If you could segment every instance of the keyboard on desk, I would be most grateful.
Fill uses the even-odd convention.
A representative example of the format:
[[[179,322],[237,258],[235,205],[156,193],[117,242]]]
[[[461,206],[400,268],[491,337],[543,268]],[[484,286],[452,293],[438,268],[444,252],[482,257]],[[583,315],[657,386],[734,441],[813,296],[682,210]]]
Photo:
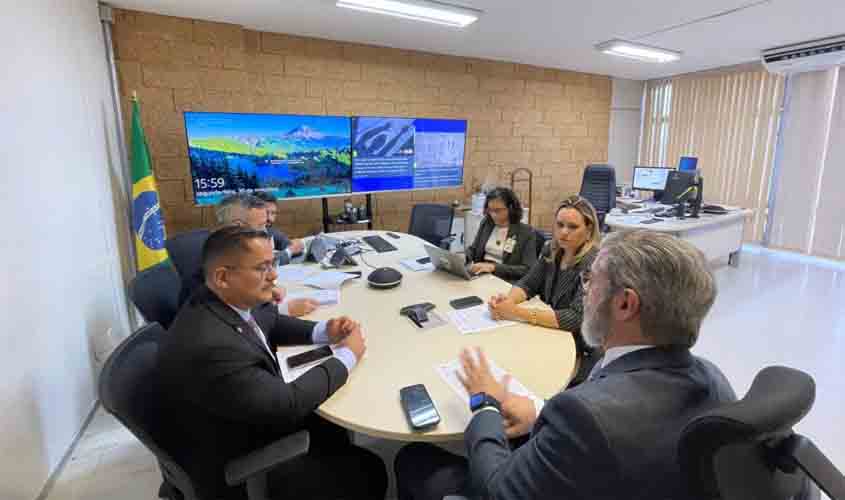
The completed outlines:
[[[365,236],[360,238],[379,253],[390,252],[398,249],[380,236],[376,235],[371,236]]]

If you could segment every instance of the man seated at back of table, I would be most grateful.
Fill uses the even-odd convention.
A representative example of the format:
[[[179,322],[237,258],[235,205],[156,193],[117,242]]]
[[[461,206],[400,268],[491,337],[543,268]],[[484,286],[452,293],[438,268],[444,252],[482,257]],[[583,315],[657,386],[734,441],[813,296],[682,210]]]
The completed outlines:
[[[160,349],[156,374],[165,447],[196,483],[200,499],[245,498],[244,488],[227,487],[224,482],[224,464],[300,429],[309,429],[312,441],[308,454],[283,465],[271,472],[269,487],[273,498],[384,498],[387,476],[383,462],[375,455],[350,444],[346,431],[313,415],[314,410],[341,387],[366,350],[360,325],[346,317],[316,323],[279,314],[270,301],[276,275],[272,244],[263,232],[240,226],[229,226],[212,233],[204,245],[202,258],[205,280],[178,314]],[[282,379],[276,349],[281,344],[311,344],[319,341],[336,344],[335,355],[288,384]]]
[[[475,403],[474,414],[464,434],[469,460],[425,444],[412,444],[400,451],[395,464],[400,499],[442,499],[444,495],[454,494],[495,499],[692,499],[677,465],[677,445],[683,428],[694,415],[736,398],[731,386],[716,365],[689,353],[698,337],[700,327],[717,294],[714,279],[701,252],[688,243],[669,235],[641,230],[610,234],[605,238],[589,273],[582,276],[585,286],[583,333],[586,343],[606,350],[586,381],[543,402],[507,393],[507,387],[493,379],[483,354],[464,351],[461,356],[465,376],[463,383]],[[513,451],[507,439],[531,433],[528,441]]]
[[[215,208],[217,220],[220,227],[232,225],[239,225],[258,230],[265,230],[267,226],[269,217],[265,202],[258,198],[246,193],[236,193],[223,198]],[[183,280],[179,298],[180,305],[184,304],[195,289],[204,282],[204,276],[200,263],[196,263],[193,270],[187,271],[188,279]],[[291,299],[281,304],[281,312],[296,317],[301,317],[315,310],[319,306],[316,301],[309,299]],[[284,265],[290,261],[289,250],[276,252],[280,258],[279,263]],[[277,288],[274,297],[277,301],[281,301],[281,289]],[[272,236],[268,232],[268,237]]]
[[[267,219],[266,226],[273,239],[275,250],[286,252],[282,257],[281,265],[283,265],[289,262],[291,258],[302,253],[305,249],[304,242],[300,239],[289,239],[286,234],[279,230],[274,226],[277,218],[278,212],[277,198],[273,195],[264,191],[255,191],[252,195],[262,201],[267,211]]]

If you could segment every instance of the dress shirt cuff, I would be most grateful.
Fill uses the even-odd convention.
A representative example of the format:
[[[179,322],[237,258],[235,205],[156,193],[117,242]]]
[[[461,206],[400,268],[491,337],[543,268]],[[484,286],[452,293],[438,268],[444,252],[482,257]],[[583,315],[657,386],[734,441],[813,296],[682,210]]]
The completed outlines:
[[[357,360],[355,355],[349,348],[345,347],[340,347],[335,349],[334,350],[334,357],[341,361],[347,369],[347,371],[351,373],[351,372],[357,364]]]
[[[534,397],[535,398],[532,398],[534,404],[537,417],[539,417],[540,414],[544,406],[545,402],[543,399]]]
[[[278,310],[280,314],[284,315],[289,316],[289,305],[287,300],[285,299],[284,301],[278,304]]]
[[[287,255],[289,261],[293,256],[290,247],[290,245],[288,245],[284,250],[284,251]]]
[[[312,331],[312,343],[317,344],[326,344],[330,343],[327,331],[327,322],[328,321],[324,320],[317,323],[314,327]]]

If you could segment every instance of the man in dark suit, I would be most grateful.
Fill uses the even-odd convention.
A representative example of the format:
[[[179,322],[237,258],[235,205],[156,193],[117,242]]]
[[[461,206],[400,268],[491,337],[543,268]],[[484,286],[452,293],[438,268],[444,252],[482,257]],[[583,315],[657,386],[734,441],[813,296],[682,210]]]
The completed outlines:
[[[245,193],[235,193],[222,199],[216,207],[216,215],[219,226],[237,225],[248,227],[258,230],[265,230],[270,224],[270,216],[268,206],[261,198]],[[176,266],[182,278],[182,284],[179,296],[179,305],[184,304],[194,291],[205,281],[200,262],[186,262]],[[280,304],[280,310],[285,314],[295,317],[301,317],[314,311],[320,305],[312,299],[291,299]],[[268,232],[268,236],[273,238],[279,265],[288,264],[293,251],[299,247],[293,245],[284,250],[278,250],[276,238],[272,233]],[[276,287],[272,298],[276,302],[281,302],[285,291]],[[201,245],[205,240],[197,237],[197,244]],[[283,233],[279,234],[287,241],[287,237]]]
[[[395,464],[400,499],[440,499],[448,493],[495,499],[561,498],[566,499],[696,499],[687,489],[677,465],[676,450],[681,431],[692,417],[718,404],[735,400],[735,395],[724,375],[712,364],[688,352],[697,339],[701,323],[716,297],[715,281],[702,254],[685,241],[645,230],[607,235],[589,274],[583,276],[586,288],[583,334],[589,344],[602,347],[607,351],[585,383],[562,392],[545,402],[507,393],[506,383],[493,379],[483,353],[464,351],[461,356],[464,373],[463,381],[469,393],[473,416],[464,434],[469,461],[429,445],[413,444],[400,451]],[[524,445],[512,450],[508,440],[531,432]]]
[[[255,191],[253,195],[264,203],[267,213],[267,219],[266,223],[267,229],[273,238],[275,250],[283,252],[281,264],[289,263],[291,258],[302,253],[305,249],[304,241],[297,239],[291,240],[286,234],[274,227],[278,213],[277,198],[268,192],[262,191]]]
[[[177,316],[159,352],[157,372],[161,421],[167,449],[196,482],[200,498],[245,498],[244,488],[230,488],[224,484],[224,463],[305,427],[311,431],[311,447],[308,454],[272,471],[269,487],[275,498],[384,498],[386,487],[385,466],[376,455],[351,445],[346,432],[314,415],[314,410],[345,383],[349,374],[366,351],[360,325],[346,317],[317,323],[280,315],[271,301],[276,273],[272,245],[265,232],[241,226],[227,226],[210,235],[203,249],[204,282]],[[275,348],[283,344],[309,344],[320,342],[335,344],[334,355],[289,384],[282,379]]]

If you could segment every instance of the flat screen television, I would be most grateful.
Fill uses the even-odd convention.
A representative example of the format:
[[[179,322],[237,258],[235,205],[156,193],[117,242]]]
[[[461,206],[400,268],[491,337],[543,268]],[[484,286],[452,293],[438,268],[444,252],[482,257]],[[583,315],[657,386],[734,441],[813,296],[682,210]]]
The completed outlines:
[[[463,185],[464,158],[467,127],[466,120],[352,116],[352,192],[359,193],[419,189],[446,188],[457,188]]]
[[[261,190],[270,192],[279,198],[297,198],[318,197],[347,194],[352,191],[351,135],[349,117],[327,116],[227,113],[185,112],[184,116],[195,201],[199,205],[213,205],[228,194],[235,192]]]

